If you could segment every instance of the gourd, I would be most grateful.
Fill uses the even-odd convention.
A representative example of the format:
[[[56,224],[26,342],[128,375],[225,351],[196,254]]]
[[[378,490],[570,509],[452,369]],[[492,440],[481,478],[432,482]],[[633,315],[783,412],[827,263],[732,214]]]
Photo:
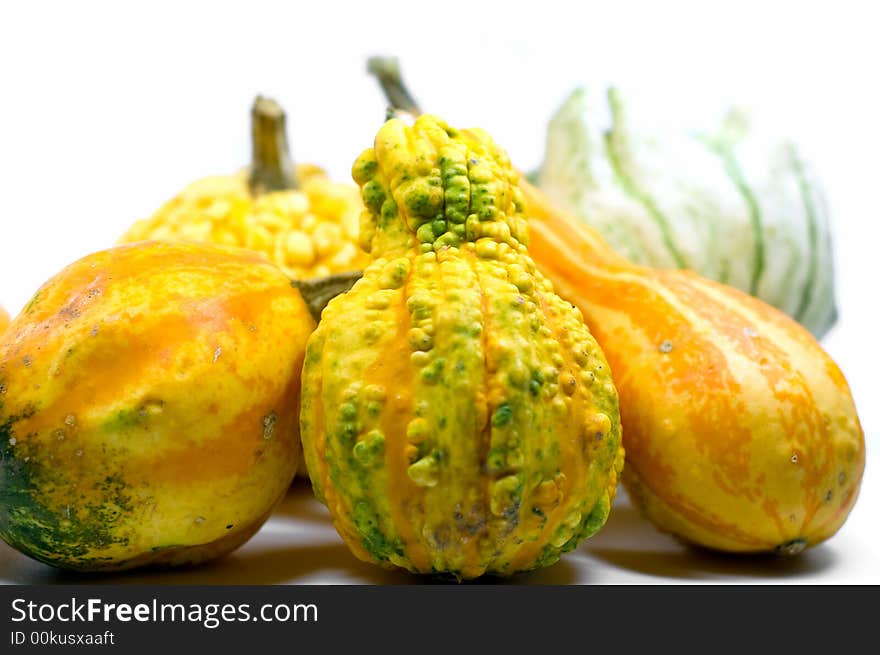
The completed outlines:
[[[663,270],[636,265],[610,247],[598,232],[554,204],[522,175],[520,185],[529,222],[529,250],[537,266],[563,298],[577,305],[609,362],[618,393],[626,461],[622,480],[635,504],[658,528],[696,545],[727,552],[796,554],[831,537],[844,523],[857,498],[865,465],[864,436],[849,387],[841,371],[806,329],[770,305],[736,289],[685,270]],[[404,85],[395,59],[375,58],[369,64],[392,104],[418,114],[418,107]]]
[[[10,322],[10,317],[8,313],[0,306],[0,335],[7,328]]]
[[[505,153],[482,130],[457,130],[434,116],[422,116],[411,126],[394,117],[380,128],[373,147],[355,161],[352,175],[361,188],[365,207],[360,226],[361,243],[374,258],[349,292],[330,301],[308,343],[302,381],[301,436],[315,494],[327,504],[337,530],[358,558],[385,566],[470,579],[486,573],[504,575],[548,565],[605,524],[623,461],[617,400],[608,365],[577,310],[559,298],[528,256],[526,219],[516,176]]]
[[[836,322],[830,219],[819,181],[792,143],[768,134],[741,110],[730,110],[720,127],[692,133],[666,128],[645,129],[644,122],[625,115],[623,99],[617,89],[609,89],[606,107],[580,87],[564,102],[548,124],[544,161],[536,177],[538,186],[557,204],[600,232],[610,245],[634,263],[659,268],[687,268],[756,296],[793,317],[820,339]]]
[[[142,242],[92,254],[68,266],[43,286],[0,339],[0,537],[25,554],[57,567],[87,571],[129,569],[137,566],[190,564],[215,558],[233,550],[257,531],[288,487],[298,463],[299,378],[306,340],[315,325],[307,306],[286,275],[256,252],[209,245]]]
[[[561,295],[579,307],[611,364],[619,396],[626,454],[624,484],[636,505],[661,529],[692,543],[722,551],[796,553],[830,538],[845,521],[856,500],[865,464],[864,437],[848,385],[840,370],[807,330],[779,311],[745,293],[684,270],[659,270],[634,265],[611,249],[595,231],[551,204],[539,190],[525,182],[521,183],[530,218],[531,252],[540,269],[551,279]]]
[[[370,257],[358,246],[358,221],[363,206],[356,186],[332,182],[319,167],[309,164],[294,166],[290,157],[286,131],[286,116],[281,106],[273,99],[257,96],[251,109],[252,162],[249,168],[233,176],[215,176],[196,181],[164,205],[150,218],[136,222],[121,239],[120,243],[131,243],[146,239],[207,243],[243,247],[262,253],[295,281],[295,285],[305,294],[316,322],[329,297],[349,288]],[[304,460],[300,457],[299,476],[307,477]]]
[[[356,186],[332,182],[321,169],[313,165],[294,166],[290,159],[284,111],[278,103],[265,97],[257,97],[252,108],[252,162],[249,168],[235,175],[209,177],[192,183],[177,196],[167,202],[151,217],[137,222],[119,240],[124,244],[146,239],[161,240],[179,240],[245,247],[262,253],[294,279],[318,278],[361,269],[369,258],[357,245],[357,225],[362,206]]]

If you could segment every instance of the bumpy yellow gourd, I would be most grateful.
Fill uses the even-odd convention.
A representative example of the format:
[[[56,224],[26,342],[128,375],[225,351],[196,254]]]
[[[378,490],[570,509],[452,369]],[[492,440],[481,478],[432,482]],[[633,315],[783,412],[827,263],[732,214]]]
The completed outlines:
[[[177,196],[167,202],[151,217],[137,222],[122,236],[121,242],[125,243],[148,239],[161,240],[178,240],[245,247],[262,253],[292,278],[305,279],[361,269],[369,258],[357,245],[358,220],[362,207],[357,189],[352,185],[332,182],[321,169],[313,165],[293,166],[288,155],[284,114],[278,104],[266,98],[258,98],[253,107],[253,161],[251,167],[236,175],[209,177],[192,183]]]
[[[531,249],[537,263],[562,295],[582,310],[612,366],[619,394],[627,461],[623,480],[635,502],[658,527],[693,543],[724,551],[797,553],[832,536],[842,526],[856,500],[865,464],[864,437],[847,382],[835,363],[805,329],[774,308],[735,289],[682,270],[657,270],[634,265],[612,250],[595,231],[553,206],[539,190],[522,182],[530,216]]]
[[[167,202],[152,216],[133,224],[119,241],[123,243],[151,240],[209,243],[246,248],[260,253],[294,280],[309,280],[339,273],[359,271],[370,259],[358,244],[358,222],[363,206],[357,186],[331,181],[320,167],[309,164],[294,166],[290,158],[286,132],[286,116],[280,105],[272,99],[257,97],[251,111],[252,159],[250,167],[234,175],[208,177],[192,183],[177,196]],[[306,476],[305,465],[301,459],[299,475]]]
[[[465,579],[488,573],[505,575],[550,564],[605,524],[623,461],[617,400],[608,365],[576,308],[559,298],[528,255],[526,219],[516,175],[505,155],[482,130],[455,130],[436,117],[422,116],[410,127],[397,118],[388,121],[352,168],[367,207],[361,223],[361,241],[374,258],[352,290],[330,302],[308,344],[303,373],[301,433],[313,487],[329,508],[337,530],[358,558],[421,573],[446,573]]]
[[[255,252],[204,245],[143,242],[92,254],[67,267],[44,285],[0,339],[0,537],[20,551],[54,566],[82,570],[118,570],[149,564],[176,565],[203,561],[228,553],[253,535],[285,492],[297,465],[299,376],[306,340],[315,325],[304,301],[285,275]]]

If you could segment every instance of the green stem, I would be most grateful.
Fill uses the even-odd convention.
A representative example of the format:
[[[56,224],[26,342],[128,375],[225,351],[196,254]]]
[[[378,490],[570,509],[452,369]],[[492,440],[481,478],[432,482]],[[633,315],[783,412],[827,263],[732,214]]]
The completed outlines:
[[[275,100],[259,96],[255,99],[251,112],[252,148],[252,159],[249,178],[249,185],[252,193],[258,194],[270,191],[288,190],[298,188],[298,181],[290,155],[286,132],[286,116],[281,106]]]
[[[387,118],[403,114],[417,116],[422,113],[416,102],[403,83],[397,58],[393,57],[370,57],[367,66],[368,71],[377,78],[390,105]],[[307,280],[292,280],[291,285],[298,289],[315,321],[320,321],[322,311],[333,298],[348,291],[362,275],[361,270],[348,273],[342,273],[322,278]],[[255,163],[257,137],[255,127]]]
[[[356,281],[362,277],[362,271],[349,272],[331,275],[326,277],[303,280],[291,280],[292,286],[299,290],[312,316],[316,322],[320,321],[322,311],[333,298],[350,290]]]
[[[398,59],[394,57],[373,56],[368,59],[367,66],[368,72],[375,76],[379,82],[391,108],[391,115],[402,112],[417,116],[423,113],[402,79]]]

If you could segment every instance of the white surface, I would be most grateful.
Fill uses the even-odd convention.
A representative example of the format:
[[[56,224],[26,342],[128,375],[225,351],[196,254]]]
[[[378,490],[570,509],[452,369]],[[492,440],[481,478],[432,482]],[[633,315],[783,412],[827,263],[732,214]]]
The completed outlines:
[[[287,108],[294,157],[325,166],[336,179],[348,180],[350,163],[370,141],[384,115],[384,100],[364,68],[368,54],[393,53],[402,57],[405,75],[423,107],[457,124],[487,127],[520,168],[529,169],[541,162],[545,121],[576,83],[614,83],[656,105],[658,118],[682,121],[720,111],[733,101],[750,106],[796,139],[825,182],[834,219],[840,322],[823,344],[840,365],[852,387],[869,446],[865,488],[850,521],[832,542],[792,563],[737,561],[687,552],[637,520],[626,507],[616,509],[609,526],[590,543],[547,572],[523,577],[524,581],[589,581],[744,579],[880,583],[875,544],[880,542],[876,474],[880,416],[877,394],[878,346],[878,174],[880,94],[875,71],[880,54],[870,3],[738,2],[505,3],[501,6],[446,0],[439,6],[402,2],[331,3],[203,2],[104,3],[4,3],[0,9],[0,169],[0,305],[16,313],[43,282],[72,260],[107,246],[135,219],[147,215],[193,178],[239,169],[248,157],[247,111],[256,92],[274,96]],[[294,495],[253,542],[223,564],[162,579],[241,582],[361,580],[374,574],[351,559],[313,506]],[[2,549],[0,579],[60,579],[48,569]]]

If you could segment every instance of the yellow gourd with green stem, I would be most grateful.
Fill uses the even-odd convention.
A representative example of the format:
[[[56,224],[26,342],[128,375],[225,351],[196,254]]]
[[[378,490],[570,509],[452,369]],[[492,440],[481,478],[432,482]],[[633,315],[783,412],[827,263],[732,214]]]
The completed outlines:
[[[145,239],[200,242],[243,247],[260,252],[292,278],[303,280],[358,270],[369,260],[357,244],[358,217],[362,208],[357,189],[352,184],[341,184],[328,179],[321,169],[313,165],[294,166],[290,157],[286,131],[286,115],[277,101],[258,96],[251,110],[252,161],[249,167],[235,175],[209,177],[194,182],[176,197],[167,202],[151,217],[137,222],[122,236],[121,242],[128,243]]]

